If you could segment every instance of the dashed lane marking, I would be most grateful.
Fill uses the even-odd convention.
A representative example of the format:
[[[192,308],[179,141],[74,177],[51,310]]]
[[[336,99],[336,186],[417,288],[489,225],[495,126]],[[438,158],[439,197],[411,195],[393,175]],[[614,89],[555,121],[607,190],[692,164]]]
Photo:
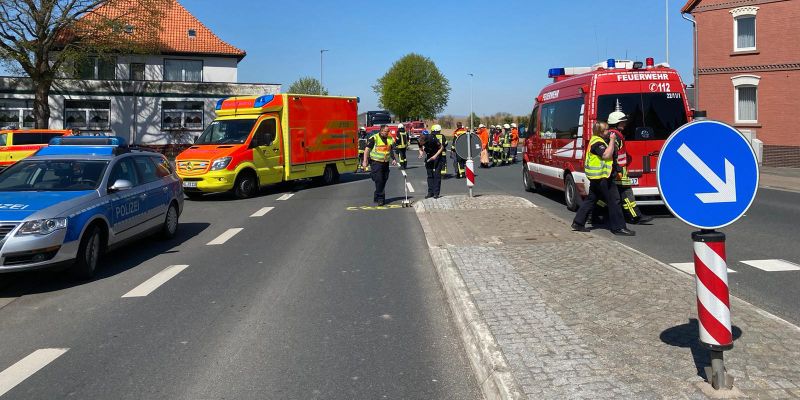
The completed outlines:
[[[689,262],[691,263],[674,263],[670,264],[670,265],[679,270],[690,275],[694,275],[695,273],[695,267],[693,262]],[[727,270],[728,273],[735,273],[736,271],[729,268]]]
[[[251,215],[250,217],[261,217],[268,213],[269,212],[275,208],[273,207],[264,207],[262,208]]]
[[[416,192],[415,191],[413,187],[410,182],[406,182],[406,187],[407,187],[409,192],[412,193]]]
[[[68,348],[48,348],[37,350],[6,369],[0,373],[0,397],[9,391],[62,355],[68,351]]]
[[[289,199],[295,194],[293,193],[287,193],[276,199],[279,201],[284,201]]]
[[[771,259],[767,260],[758,260],[740,261],[743,263],[750,266],[769,272],[797,271],[800,270],[800,265],[795,264],[791,262],[779,259]]]
[[[122,298],[139,297],[145,297],[162,285],[174,277],[179,273],[188,267],[188,265],[173,265],[166,268],[130,291],[122,296]]]
[[[223,244],[237,234],[243,230],[243,228],[231,228],[224,232],[213,240],[207,243],[207,245],[219,245]]]

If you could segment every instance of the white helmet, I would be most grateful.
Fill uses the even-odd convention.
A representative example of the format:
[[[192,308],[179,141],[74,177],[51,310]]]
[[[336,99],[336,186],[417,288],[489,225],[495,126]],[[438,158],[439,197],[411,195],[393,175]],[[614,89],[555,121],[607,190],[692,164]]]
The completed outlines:
[[[610,112],[607,123],[610,125],[617,125],[618,123],[627,121],[627,117],[623,112],[619,111],[615,111],[611,113]]]
[[[511,125],[510,123],[511,128],[517,128],[517,124],[516,123],[512,123]]]
[[[495,129],[495,125],[490,125],[491,130],[492,129]]]
[[[478,128],[484,128],[487,127],[483,124],[479,124]]]
[[[403,129],[404,127],[405,126],[401,123],[397,125],[398,130],[399,129]]]
[[[359,129],[359,130],[364,131],[367,129],[363,126],[362,125]]]
[[[503,128],[506,129],[510,129],[511,127],[510,125],[506,123],[506,124],[503,125]]]

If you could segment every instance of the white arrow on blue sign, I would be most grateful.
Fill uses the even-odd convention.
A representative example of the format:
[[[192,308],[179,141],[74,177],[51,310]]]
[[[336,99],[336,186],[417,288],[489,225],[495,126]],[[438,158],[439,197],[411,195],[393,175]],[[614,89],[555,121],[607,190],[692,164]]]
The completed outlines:
[[[665,203],[672,213],[688,224],[701,229],[716,229],[729,225],[737,220],[748,210],[755,198],[759,181],[759,171],[756,156],[749,142],[739,131],[728,125],[717,121],[701,120],[684,125],[674,132],[666,141],[660,153],[657,169],[658,186]]]

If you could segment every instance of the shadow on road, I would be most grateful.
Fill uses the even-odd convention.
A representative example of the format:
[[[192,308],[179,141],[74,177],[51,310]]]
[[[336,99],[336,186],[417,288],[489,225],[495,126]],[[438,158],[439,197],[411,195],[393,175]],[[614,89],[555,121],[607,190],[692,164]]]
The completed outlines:
[[[697,319],[691,318],[688,323],[669,328],[665,330],[660,334],[660,338],[663,343],[673,346],[690,349],[697,371],[697,375],[707,380],[707,377],[704,370],[705,366],[710,366],[710,351],[699,342],[699,328]],[[734,325],[732,328],[733,341],[738,340],[742,335],[742,330]]]
[[[325,185],[319,181],[314,179],[302,179],[294,181],[285,182],[269,185],[261,189],[253,198],[299,191],[321,187],[334,186],[337,184],[329,185]],[[216,193],[204,195],[193,199],[187,199],[188,201],[199,202],[218,202],[237,201],[239,200],[230,193]],[[338,184],[344,184],[371,179],[370,173],[346,173],[341,175]]]
[[[101,280],[111,277],[135,267],[159,254],[172,253],[176,252],[175,248],[197,235],[209,227],[209,223],[181,223],[174,239],[164,241],[156,238],[145,238],[131,243],[108,253],[101,259],[99,269],[96,273],[94,280]],[[84,284],[86,281],[75,280],[66,270],[46,270],[24,271],[0,275],[0,298],[13,298],[31,294],[42,293],[57,291]]]

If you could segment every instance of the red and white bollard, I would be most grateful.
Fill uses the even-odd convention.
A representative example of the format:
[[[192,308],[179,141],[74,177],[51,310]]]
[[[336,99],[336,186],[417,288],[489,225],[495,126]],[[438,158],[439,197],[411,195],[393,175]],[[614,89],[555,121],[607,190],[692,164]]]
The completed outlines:
[[[469,196],[471,197],[473,196],[472,189],[474,186],[475,177],[474,168],[474,163],[472,159],[466,159],[466,178],[467,186],[469,190]]]
[[[733,346],[727,266],[725,250],[725,235],[720,232],[704,230],[692,233],[692,238],[694,242],[694,258],[700,342],[711,351],[711,367],[706,367],[705,371],[709,382],[716,389],[724,388],[731,389],[734,379],[726,373],[724,366],[723,351],[730,350]]]

